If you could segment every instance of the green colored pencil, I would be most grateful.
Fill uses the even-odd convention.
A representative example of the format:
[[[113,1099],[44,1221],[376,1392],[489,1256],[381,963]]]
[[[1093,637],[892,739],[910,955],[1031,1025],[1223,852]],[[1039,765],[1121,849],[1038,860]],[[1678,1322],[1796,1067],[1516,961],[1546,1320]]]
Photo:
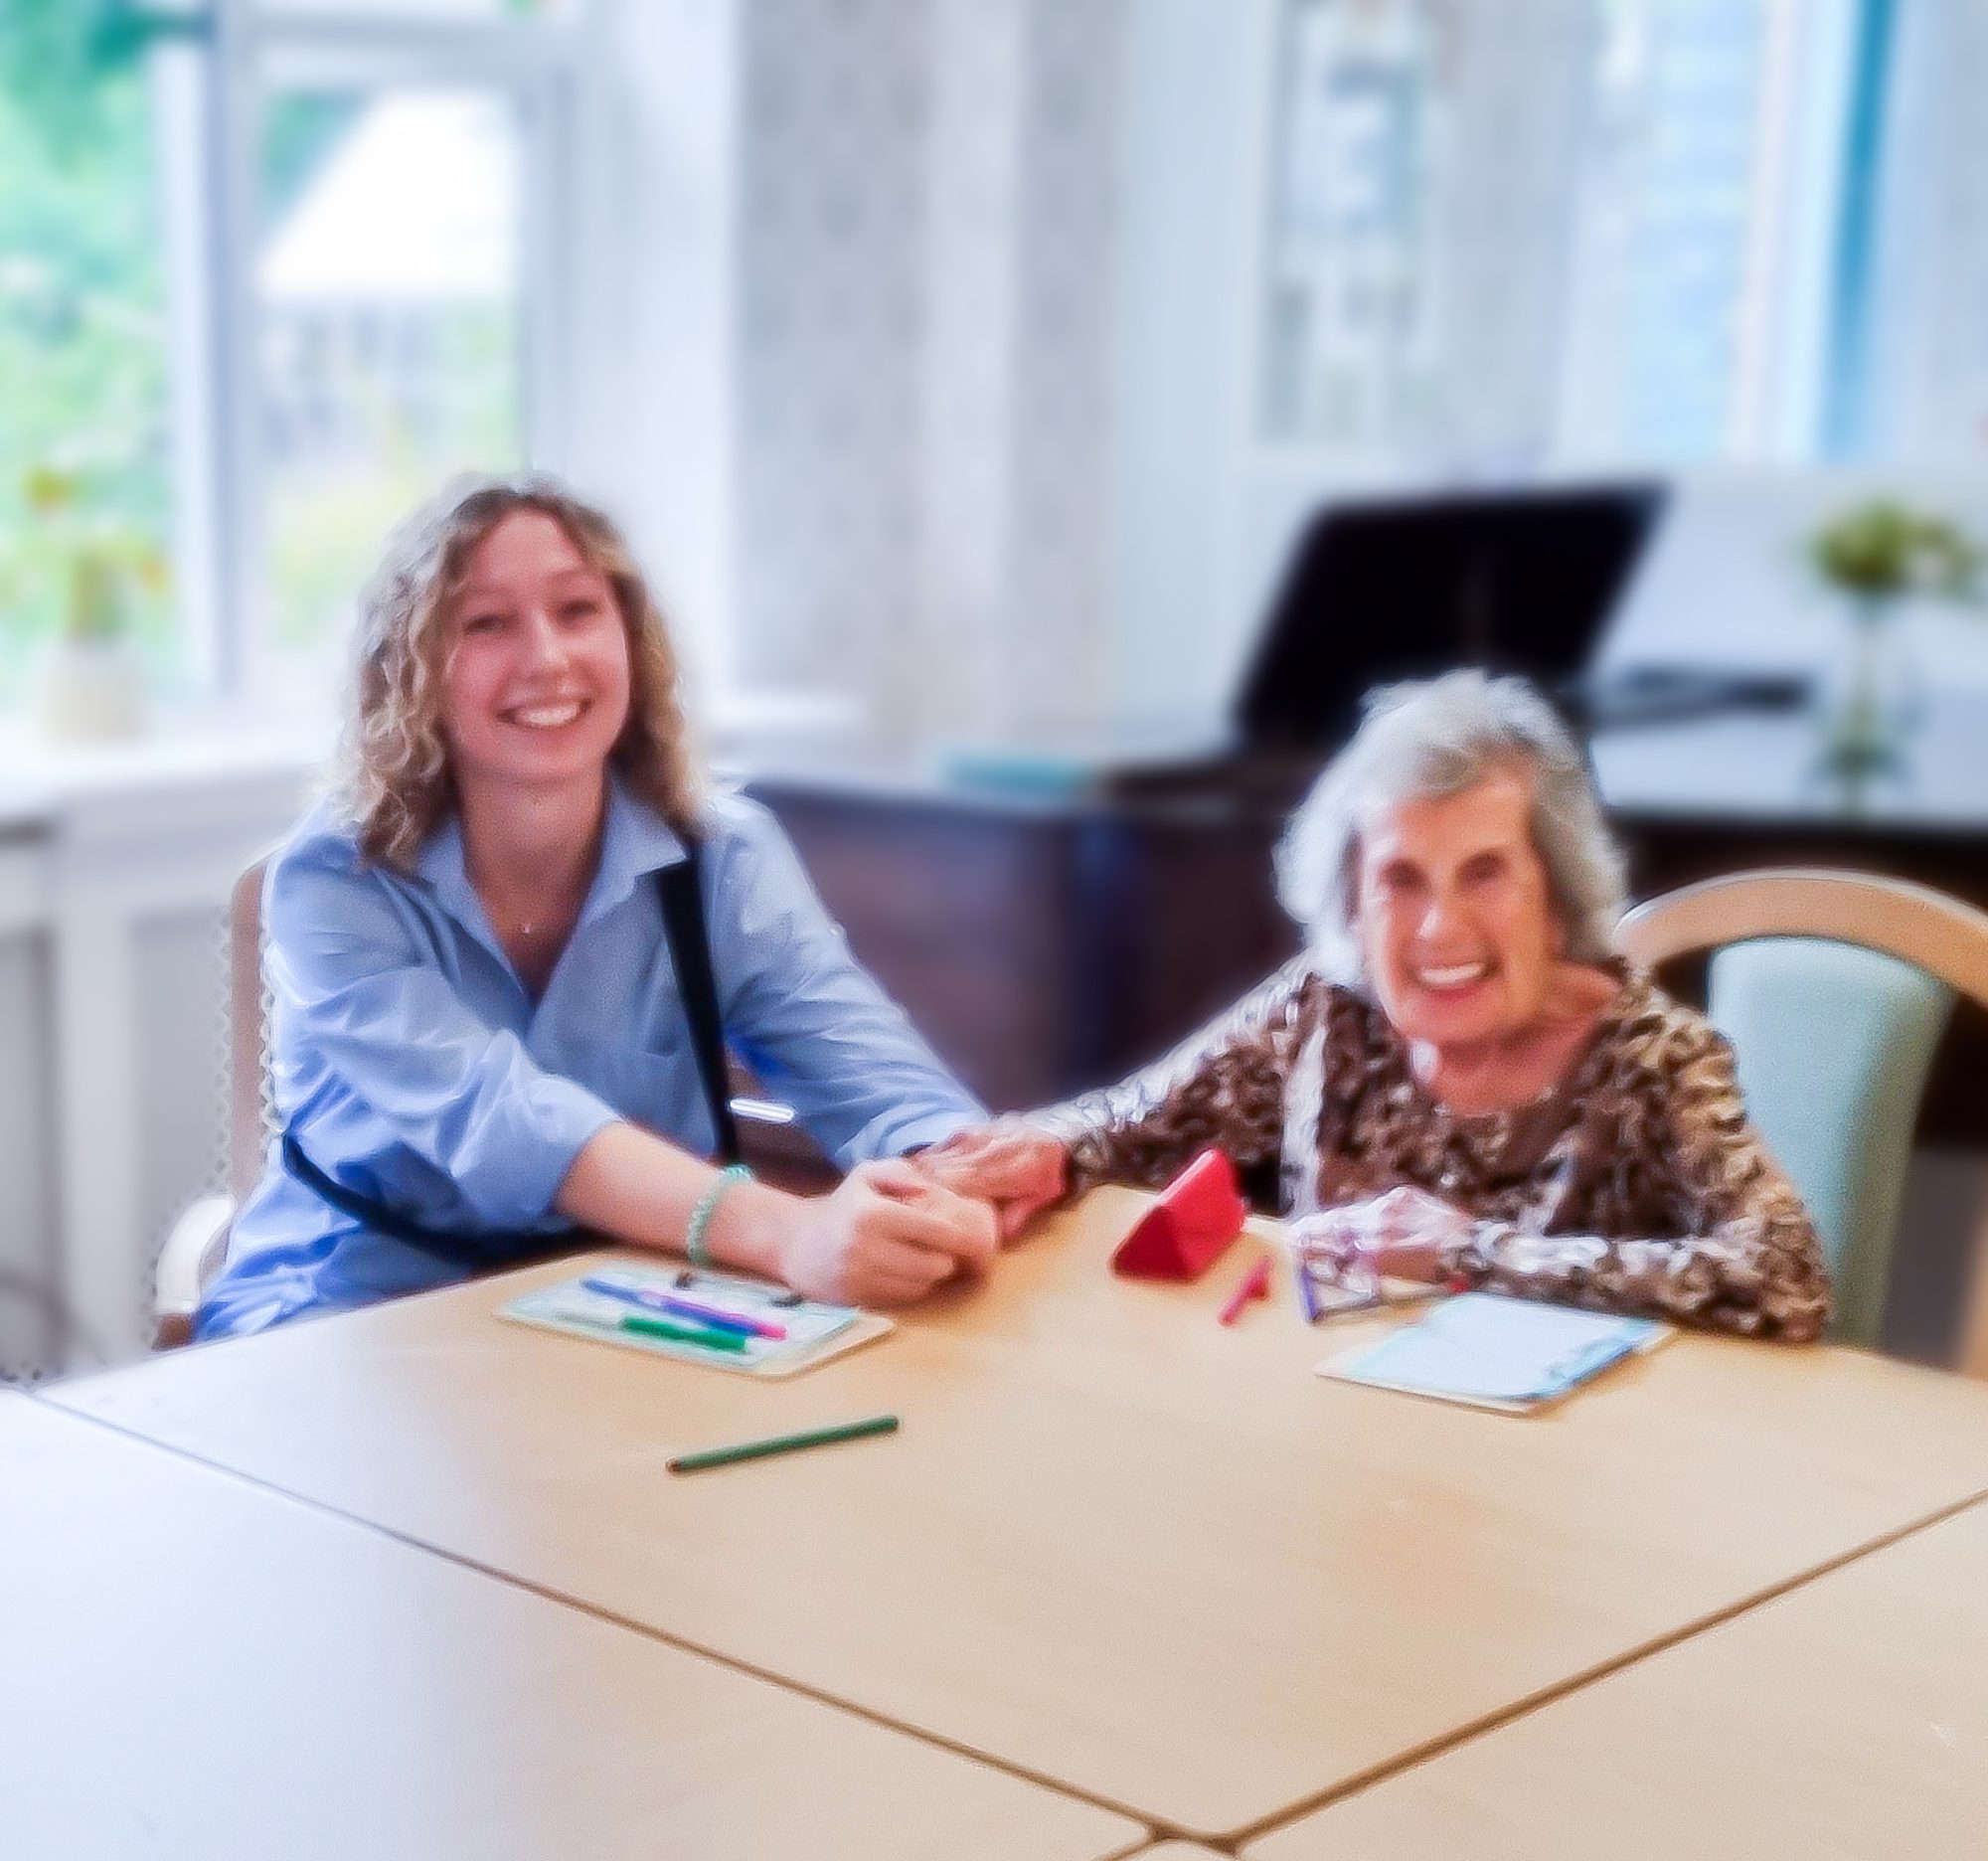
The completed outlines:
[[[896,1415],[883,1415],[847,1424],[709,1449],[675,1457],[666,1463],[670,1472],[686,1473],[771,1455],[893,1432],[900,1426]]]

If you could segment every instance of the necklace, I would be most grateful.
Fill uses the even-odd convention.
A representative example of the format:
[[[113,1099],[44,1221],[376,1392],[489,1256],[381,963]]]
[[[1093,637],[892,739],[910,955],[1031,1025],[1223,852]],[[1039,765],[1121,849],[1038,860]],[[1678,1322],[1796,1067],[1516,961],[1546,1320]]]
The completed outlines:
[[[516,917],[506,917],[499,921],[504,934],[527,940],[551,934],[556,928],[557,921],[544,919],[530,921]]]

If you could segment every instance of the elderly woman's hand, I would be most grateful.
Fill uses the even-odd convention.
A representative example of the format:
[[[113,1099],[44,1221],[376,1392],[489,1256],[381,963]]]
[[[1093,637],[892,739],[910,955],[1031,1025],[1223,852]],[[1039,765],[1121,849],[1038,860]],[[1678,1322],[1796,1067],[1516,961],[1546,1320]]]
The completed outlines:
[[[1037,1215],[1063,1198],[1068,1189],[1068,1156],[1065,1146],[1053,1136],[1015,1120],[1004,1119],[984,1127],[966,1130],[908,1159],[930,1180],[958,1194],[981,1200],[993,1205],[1003,1242],[1011,1241]]]
[[[1300,1220],[1292,1229],[1292,1240],[1306,1259],[1343,1283],[1392,1278],[1436,1283],[1449,1275],[1453,1250],[1467,1239],[1475,1223],[1469,1214],[1420,1189],[1402,1185],[1372,1199],[1336,1206]]]

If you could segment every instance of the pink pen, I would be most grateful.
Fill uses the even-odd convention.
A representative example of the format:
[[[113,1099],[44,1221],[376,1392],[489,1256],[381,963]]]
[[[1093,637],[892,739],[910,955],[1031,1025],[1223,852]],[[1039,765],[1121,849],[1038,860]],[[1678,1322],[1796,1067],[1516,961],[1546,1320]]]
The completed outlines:
[[[772,1340],[784,1340],[788,1335],[785,1327],[777,1323],[706,1304],[674,1294],[667,1294],[660,1299],[661,1308],[675,1315],[694,1319],[726,1329],[730,1329]]]
[[[1240,1284],[1221,1312],[1219,1321],[1225,1325],[1233,1325],[1246,1304],[1255,1299],[1266,1297],[1268,1292],[1270,1265],[1268,1257],[1263,1255]]]

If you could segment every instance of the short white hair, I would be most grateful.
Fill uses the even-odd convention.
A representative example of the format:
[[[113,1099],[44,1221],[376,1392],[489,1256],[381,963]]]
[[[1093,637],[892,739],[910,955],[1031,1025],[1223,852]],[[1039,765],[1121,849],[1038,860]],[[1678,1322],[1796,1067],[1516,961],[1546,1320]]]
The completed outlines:
[[[1285,908],[1304,928],[1316,963],[1326,978],[1350,987],[1366,986],[1365,958],[1356,927],[1362,822],[1379,808],[1460,792],[1503,769],[1518,768],[1531,779],[1533,840],[1545,867],[1553,907],[1566,931],[1569,959],[1597,964],[1610,954],[1613,930],[1626,904],[1625,860],[1605,821],[1582,748],[1538,690],[1523,679],[1464,669],[1429,680],[1386,686],[1369,695],[1360,730],[1330,763],[1294,816],[1277,853],[1278,893]]]

